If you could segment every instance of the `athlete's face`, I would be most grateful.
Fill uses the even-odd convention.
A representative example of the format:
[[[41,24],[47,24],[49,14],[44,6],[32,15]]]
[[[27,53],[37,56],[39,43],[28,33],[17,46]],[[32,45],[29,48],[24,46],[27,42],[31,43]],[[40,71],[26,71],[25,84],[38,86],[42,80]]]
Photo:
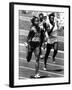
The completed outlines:
[[[37,18],[35,18],[34,24],[38,26],[39,24],[39,19]]]
[[[43,15],[41,15],[39,17],[41,21],[43,19]]]
[[[47,16],[44,16],[44,20],[46,21],[47,20]]]
[[[54,22],[54,16],[50,16],[50,21],[53,22]]]

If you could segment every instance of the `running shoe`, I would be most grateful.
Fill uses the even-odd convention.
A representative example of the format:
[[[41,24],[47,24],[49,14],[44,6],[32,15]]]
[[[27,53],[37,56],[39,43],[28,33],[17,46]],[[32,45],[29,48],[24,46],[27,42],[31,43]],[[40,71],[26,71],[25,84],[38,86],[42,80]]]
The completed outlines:
[[[39,73],[34,76],[36,78],[40,78],[40,77]]]
[[[43,70],[46,71],[48,69],[44,67]]]

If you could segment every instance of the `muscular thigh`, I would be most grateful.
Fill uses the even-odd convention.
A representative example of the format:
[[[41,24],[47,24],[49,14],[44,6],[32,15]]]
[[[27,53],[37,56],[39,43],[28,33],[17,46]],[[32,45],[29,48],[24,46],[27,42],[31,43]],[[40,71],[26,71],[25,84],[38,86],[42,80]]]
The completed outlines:
[[[40,47],[36,47],[34,51],[35,56],[38,57],[39,57],[40,53]]]
[[[31,55],[34,49],[35,48],[31,47],[31,45],[28,45],[27,52],[26,53],[27,55],[25,56],[27,56]]]
[[[53,45],[54,50],[57,50],[58,48],[58,42],[55,42]]]

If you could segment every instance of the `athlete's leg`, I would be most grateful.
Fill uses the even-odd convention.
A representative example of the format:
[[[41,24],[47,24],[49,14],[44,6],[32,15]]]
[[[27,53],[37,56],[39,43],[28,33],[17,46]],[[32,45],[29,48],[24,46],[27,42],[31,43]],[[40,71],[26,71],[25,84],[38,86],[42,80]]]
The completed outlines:
[[[42,43],[41,41],[40,48],[40,55],[42,55],[42,49],[41,51]]]
[[[58,42],[55,42],[53,46],[54,50],[53,57],[53,63],[55,60],[55,58],[57,54],[58,48]]]
[[[44,64],[44,68],[46,68],[46,65],[48,57],[50,53],[51,47],[52,47],[51,44],[47,44],[46,55],[45,53]]]
[[[39,69],[39,64],[40,52],[40,47],[36,47],[34,51],[36,61],[35,66],[35,74],[36,76],[39,72],[38,73]]]
[[[40,50],[40,58],[43,59],[44,57],[44,55],[42,53],[42,43],[41,41]]]
[[[32,47],[29,45],[28,44],[27,56],[26,55],[27,62],[30,62],[32,55],[32,51],[33,53]]]
[[[43,53],[42,52],[43,47],[42,47],[44,40],[44,31],[40,32],[42,33],[40,46],[40,58],[43,59],[44,57]]]

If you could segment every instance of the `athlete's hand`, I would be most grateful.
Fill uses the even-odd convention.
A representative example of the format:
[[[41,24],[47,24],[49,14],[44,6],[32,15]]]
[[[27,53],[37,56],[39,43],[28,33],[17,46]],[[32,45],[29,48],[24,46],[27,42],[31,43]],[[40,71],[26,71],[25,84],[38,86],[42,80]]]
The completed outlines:
[[[27,42],[24,42],[25,47],[27,48],[28,46]]]

